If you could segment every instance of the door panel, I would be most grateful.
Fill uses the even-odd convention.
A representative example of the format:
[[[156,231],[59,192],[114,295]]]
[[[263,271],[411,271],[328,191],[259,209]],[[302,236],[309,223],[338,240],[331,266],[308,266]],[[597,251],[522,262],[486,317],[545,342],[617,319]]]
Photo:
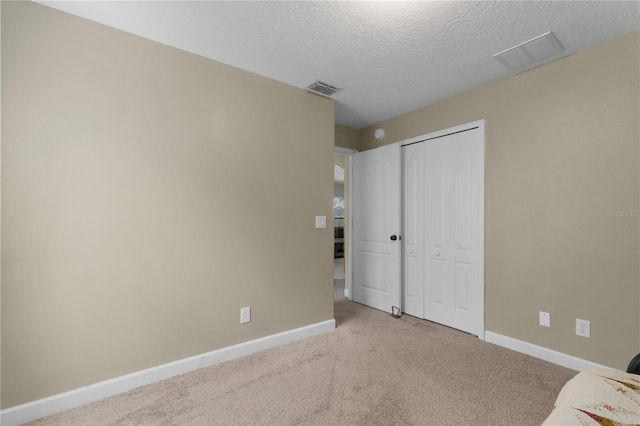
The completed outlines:
[[[353,291],[353,300],[390,313],[392,306],[401,307],[400,235],[401,177],[400,171],[401,165],[399,144],[393,144],[353,155]],[[396,241],[391,240],[391,235],[396,235]]]
[[[406,290],[404,295],[403,304],[406,312],[412,315],[419,316],[423,313],[414,313],[408,312],[407,304],[406,299],[417,300],[419,283],[418,278],[419,264],[417,257],[413,256],[405,256],[405,270],[404,281],[406,286]]]
[[[455,305],[454,303],[455,310],[462,311],[466,313],[469,313],[471,309],[470,304],[470,283],[471,279],[470,275],[470,264],[461,262],[455,262],[454,270],[455,296]]]
[[[480,194],[484,168],[484,140],[481,128],[450,135],[425,142],[425,161],[427,166],[425,172],[425,224],[426,276],[430,278],[425,281],[425,318],[477,335],[479,331],[479,323],[480,251],[480,219],[483,215]]]
[[[447,237],[447,225],[446,220],[448,212],[446,206],[446,198],[445,198],[447,179],[446,178],[446,162],[447,158],[445,151],[441,149],[435,144],[428,145],[427,154],[427,181],[433,183],[427,187],[427,200],[431,203],[427,217],[429,226],[432,233],[432,244],[434,248],[444,248]]]
[[[424,249],[424,222],[423,218],[424,202],[424,149],[423,144],[408,145],[402,149],[404,178],[403,183],[403,202],[404,206],[403,223],[403,277],[404,289],[402,295],[403,312],[420,318],[424,317]]]
[[[431,302],[432,306],[427,308],[427,312],[434,318],[437,314],[444,315],[441,311],[442,311],[446,308],[445,303],[447,299],[446,294],[446,282],[445,278],[446,274],[446,262],[440,260],[432,259],[430,260],[431,266],[431,285],[429,289],[433,291],[427,293],[431,295]],[[442,321],[447,320],[443,316]]]
[[[425,148],[425,155],[427,167],[425,171],[425,203],[424,218],[426,224],[425,243],[427,260],[426,265],[426,276],[432,278],[425,281],[425,295],[424,318],[437,322],[448,325],[453,298],[453,294],[450,283],[450,266],[448,262],[448,256],[450,217],[450,198],[448,189],[450,178],[449,153],[445,138],[424,142]]]
[[[362,268],[363,273],[361,285],[364,288],[370,291],[375,291],[386,295],[390,292],[388,274],[387,271],[390,266],[389,263],[389,253],[382,253],[368,252],[363,250],[361,253],[362,255]]]
[[[462,145],[457,149],[454,157],[453,174],[455,180],[454,191],[454,202],[453,211],[455,212],[454,237],[455,246],[456,250],[469,250],[469,238],[471,215],[471,153],[468,146]]]
[[[451,152],[455,154],[453,158],[452,172],[455,183],[453,190],[452,214],[456,221],[453,231],[454,237],[454,246],[451,252],[452,269],[455,289],[451,319],[451,326],[473,334],[478,334],[478,325],[479,269],[480,256],[479,237],[480,229],[479,218],[481,217],[480,182],[483,178],[483,137],[480,128],[451,136],[449,141]]]
[[[368,243],[386,244],[389,236],[389,230],[390,212],[388,207],[389,197],[389,189],[387,182],[390,176],[387,162],[376,160],[363,164],[360,170],[364,191],[360,192],[361,217],[362,225],[361,229],[362,233],[362,240]]]

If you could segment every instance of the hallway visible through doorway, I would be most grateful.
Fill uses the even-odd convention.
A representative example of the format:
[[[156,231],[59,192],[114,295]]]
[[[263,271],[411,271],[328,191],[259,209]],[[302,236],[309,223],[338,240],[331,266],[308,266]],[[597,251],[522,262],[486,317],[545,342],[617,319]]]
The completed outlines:
[[[345,286],[345,275],[344,258],[334,258],[334,301],[346,299],[344,292]]]
[[[346,279],[348,264],[348,210],[347,212],[349,183],[348,174],[348,156],[343,154],[336,153],[334,157],[334,210],[333,214],[334,234],[334,289],[341,288],[340,298],[348,297],[348,291],[344,291],[348,284]]]
[[[344,280],[345,278],[345,273],[344,258],[334,258],[334,279]]]

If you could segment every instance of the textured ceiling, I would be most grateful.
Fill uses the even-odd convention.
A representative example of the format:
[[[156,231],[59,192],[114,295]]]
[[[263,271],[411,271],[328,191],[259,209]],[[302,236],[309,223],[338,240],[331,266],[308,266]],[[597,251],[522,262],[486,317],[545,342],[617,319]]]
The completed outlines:
[[[640,1],[588,1],[504,1],[498,2],[466,1],[367,2],[307,1],[303,2],[241,1],[132,1],[128,2],[114,1],[41,1],[40,3],[295,86],[304,88],[318,79],[344,89],[332,97],[336,100],[336,123],[358,129],[368,126],[507,76],[511,73],[492,56],[497,53],[552,30],[565,51],[548,62],[638,30],[640,25]]]

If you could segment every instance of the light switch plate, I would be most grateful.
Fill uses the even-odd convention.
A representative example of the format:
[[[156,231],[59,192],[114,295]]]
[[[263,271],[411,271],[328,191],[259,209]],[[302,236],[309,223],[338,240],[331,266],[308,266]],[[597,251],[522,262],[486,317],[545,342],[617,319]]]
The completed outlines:
[[[316,228],[326,228],[326,216],[316,216]]]
[[[540,325],[546,327],[550,327],[550,315],[549,313],[540,311],[539,314],[539,321]]]

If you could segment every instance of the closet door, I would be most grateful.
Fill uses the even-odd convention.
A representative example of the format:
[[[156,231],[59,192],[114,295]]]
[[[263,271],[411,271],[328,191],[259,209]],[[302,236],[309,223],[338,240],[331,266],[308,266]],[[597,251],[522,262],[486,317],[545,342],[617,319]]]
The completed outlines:
[[[424,212],[424,143],[418,143],[403,147],[402,151],[403,157],[403,228],[402,236],[403,248],[403,283],[402,302],[403,312],[424,319],[424,222],[423,218]]]
[[[480,244],[480,219],[483,215],[480,195],[484,169],[483,134],[480,129],[474,129],[425,142],[425,181],[426,185],[425,206],[425,318],[477,335],[479,330]]]
[[[451,321],[450,317],[451,295],[449,283],[449,269],[448,264],[449,254],[450,198],[448,194],[450,177],[448,171],[449,156],[446,142],[445,138],[425,142],[425,182],[426,188],[424,218],[426,231],[425,236],[425,278],[424,282],[425,308],[425,319],[448,325]]]

